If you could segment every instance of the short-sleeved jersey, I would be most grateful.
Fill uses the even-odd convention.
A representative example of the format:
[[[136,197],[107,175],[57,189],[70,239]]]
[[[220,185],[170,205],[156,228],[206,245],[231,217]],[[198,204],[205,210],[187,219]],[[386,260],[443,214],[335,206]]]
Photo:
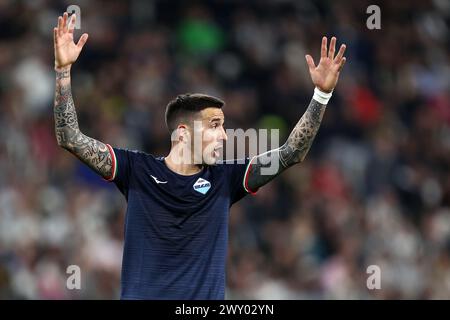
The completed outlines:
[[[223,162],[212,166],[206,166],[197,174],[186,176],[175,173],[167,167],[163,157],[155,157],[146,153],[115,148],[108,145],[113,159],[113,168],[114,174],[111,179],[127,199],[127,208],[124,227],[125,233],[121,280],[121,299],[225,299],[225,271],[228,235],[228,219],[230,206],[251,192],[246,185],[246,176],[251,165],[249,159],[238,161]]]

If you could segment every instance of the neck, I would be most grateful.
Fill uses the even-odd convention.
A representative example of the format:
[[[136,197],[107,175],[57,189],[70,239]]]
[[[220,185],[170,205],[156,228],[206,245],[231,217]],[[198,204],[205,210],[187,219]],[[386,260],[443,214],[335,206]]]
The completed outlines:
[[[173,146],[168,156],[165,158],[165,162],[168,168],[174,172],[181,175],[186,175],[186,176],[195,174],[201,171],[204,165],[198,164],[193,164],[193,158],[191,154],[187,157],[183,157],[183,151],[185,152],[187,151],[177,146]],[[185,160],[188,159],[188,161]]]

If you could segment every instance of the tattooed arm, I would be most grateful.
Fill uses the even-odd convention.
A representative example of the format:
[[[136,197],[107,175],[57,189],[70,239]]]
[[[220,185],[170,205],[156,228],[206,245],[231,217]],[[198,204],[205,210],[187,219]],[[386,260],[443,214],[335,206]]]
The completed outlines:
[[[56,84],[54,106],[55,130],[58,145],[69,151],[103,177],[109,179],[112,175],[112,159],[107,146],[103,143],[84,135],[79,129],[77,117],[71,91],[71,82],[70,75],[71,65],[75,62],[88,38],[88,34],[83,34],[77,44],[74,43],[73,36],[76,15],[72,15],[70,22],[67,14],[65,12],[63,16],[58,18],[58,25],[53,29],[54,39],[55,67],[56,75]]]
[[[339,51],[335,57],[335,53],[336,37],[331,38],[329,51],[327,55],[327,37],[322,37],[321,58],[319,64],[315,66],[313,59],[310,55],[306,55],[306,59],[313,83],[316,87],[314,96],[305,112],[289,136],[285,144],[279,148],[257,156],[253,158],[249,167],[245,186],[248,191],[255,190],[264,185],[277,176],[286,169],[304,160],[311,146],[320,126],[326,107],[329,98],[337,83],[340,72],[347,59],[343,56],[345,51],[345,45],[341,46]]]
[[[71,91],[70,76],[70,67],[60,68],[56,68],[56,84],[54,110],[55,126],[55,131],[58,145],[72,153],[103,177],[107,179],[112,176],[112,158],[106,145],[101,142],[84,135],[80,130],[78,125],[77,116]]]
[[[248,174],[248,178],[246,187],[250,190],[256,190],[277,176],[286,169],[304,160],[319,129],[326,107],[326,105],[320,103],[314,99],[312,99],[306,111],[290,134],[286,142],[280,148],[272,150],[265,154],[259,155],[252,159]]]

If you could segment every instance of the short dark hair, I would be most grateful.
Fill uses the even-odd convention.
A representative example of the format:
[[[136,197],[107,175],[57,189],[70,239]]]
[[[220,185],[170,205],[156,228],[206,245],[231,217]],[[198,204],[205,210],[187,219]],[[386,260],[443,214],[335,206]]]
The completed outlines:
[[[192,94],[191,93],[187,93],[176,96],[178,97],[169,102],[166,108],[165,115],[166,124],[170,132],[174,131],[177,127],[180,121],[186,121],[197,113],[206,108],[212,107],[217,108],[221,108],[226,104],[220,99],[209,95],[196,93]]]

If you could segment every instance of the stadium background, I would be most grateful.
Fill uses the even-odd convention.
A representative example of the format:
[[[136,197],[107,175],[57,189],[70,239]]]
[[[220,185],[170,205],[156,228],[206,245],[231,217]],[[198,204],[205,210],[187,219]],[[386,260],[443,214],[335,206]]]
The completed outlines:
[[[208,2],[174,1],[10,1],[0,1],[0,299],[118,299],[125,200],[114,185],[104,182],[71,155],[56,146],[52,110],[54,90],[52,26],[70,3],[81,7],[81,32],[89,33],[89,40],[72,70],[72,86],[81,129],[86,134],[109,144],[166,155],[170,141],[163,122],[164,107],[171,98],[182,92],[204,92],[222,97],[226,103],[226,128],[282,128],[282,142],[305,109],[314,91],[303,55],[310,53],[318,60],[321,35],[333,36],[347,44],[347,62],[327,111],[321,129],[305,162],[294,168],[234,206],[231,213],[226,297],[237,299],[407,299],[450,299],[450,100],[449,1],[419,1],[212,1]],[[83,289],[70,291],[65,288],[68,265],[80,265]],[[373,263],[381,268],[382,290],[366,289],[366,268]],[[381,30],[367,30],[367,5],[378,4],[381,9]]]

